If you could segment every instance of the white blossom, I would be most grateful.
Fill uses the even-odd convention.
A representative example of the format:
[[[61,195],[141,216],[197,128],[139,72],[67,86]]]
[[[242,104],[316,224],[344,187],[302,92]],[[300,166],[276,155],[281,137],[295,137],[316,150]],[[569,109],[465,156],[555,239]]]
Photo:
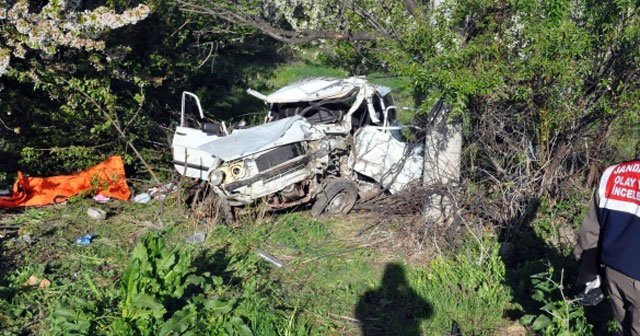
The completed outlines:
[[[4,49],[0,49],[0,77],[5,74],[8,68],[10,61],[10,51],[7,49],[2,48]]]
[[[98,37],[111,30],[134,24],[146,18],[150,13],[149,7],[142,4],[119,13],[105,7],[100,7],[91,11],[75,12],[76,2],[69,3],[65,0],[51,0],[37,13],[29,12],[29,4],[27,0],[19,0],[10,8],[3,8],[0,4],[0,19],[4,24],[15,27],[15,34],[9,33],[2,36],[1,44],[12,49],[11,53],[0,54],[0,76],[5,73],[9,64],[10,54],[18,58],[24,58],[28,48],[38,52],[45,57],[55,55],[60,47],[65,47],[88,50],[104,50],[106,44]]]

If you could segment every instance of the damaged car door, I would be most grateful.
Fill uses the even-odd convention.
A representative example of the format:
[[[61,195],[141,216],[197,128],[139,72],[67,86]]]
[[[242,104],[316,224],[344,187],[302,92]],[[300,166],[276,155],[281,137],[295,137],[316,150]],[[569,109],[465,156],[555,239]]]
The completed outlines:
[[[411,182],[421,178],[424,164],[424,147],[407,142],[401,141],[391,131],[399,131],[402,127],[383,127],[365,126],[354,133],[354,144],[349,159],[349,166],[356,172],[372,179],[392,194],[404,189]]]
[[[198,179],[206,179],[208,170],[212,167],[216,165],[214,157],[198,148],[200,146],[227,134],[225,124],[209,123],[201,123],[200,128],[193,128],[188,126],[186,112],[189,111],[195,111],[202,121],[204,117],[199,98],[194,94],[186,91],[182,93],[180,124],[176,128],[172,141],[173,160],[174,168],[182,175]]]

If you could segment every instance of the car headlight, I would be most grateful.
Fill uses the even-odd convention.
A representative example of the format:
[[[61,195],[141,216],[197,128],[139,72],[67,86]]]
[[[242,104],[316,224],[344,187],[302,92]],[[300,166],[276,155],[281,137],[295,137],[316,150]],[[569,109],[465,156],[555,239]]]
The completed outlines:
[[[245,174],[245,169],[242,163],[238,163],[233,165],[230,167],[231,176],[232,175],[235,180],[242,178]]]
[[[215,186],[219,185],[223,182],[224,178],[225,177],[223,172],[219,170],[214,170],[216,171],[211,172],[209,176],[209,181],[211,185]]]

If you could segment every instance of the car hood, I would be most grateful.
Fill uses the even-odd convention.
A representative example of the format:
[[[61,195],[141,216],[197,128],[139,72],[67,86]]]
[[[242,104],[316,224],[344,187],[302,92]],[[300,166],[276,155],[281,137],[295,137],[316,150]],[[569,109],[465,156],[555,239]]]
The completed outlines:
[[[225,161],[233,160],[262,151],[284,145],[296,142],[313,140],[317,140],[325,137],[325,133],[321,130],[308,123],[302,116],[293,116],[257,126],[245,129],[238,129],[233,131],[230,135],[218,138],[200,146],[197,149],[205,151]]]

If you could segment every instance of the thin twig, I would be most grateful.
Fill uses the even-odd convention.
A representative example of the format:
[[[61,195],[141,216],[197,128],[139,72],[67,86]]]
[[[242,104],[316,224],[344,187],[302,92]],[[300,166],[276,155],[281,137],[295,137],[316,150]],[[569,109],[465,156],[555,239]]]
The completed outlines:
[[[142,156],[132,142],[128,140],[127,136],[120,127],[118,122],[112,118],[107,111],[90,96],[86,93],[80,90],[76,89],[76,90],[93,104],[110,122],[114,127],[120,136],[133,151],[138,158],[143,164],[156,183],[160,184],[161,183],[153,171],[151,167]],[[71,85],[71,83],[65,80],[66,83],[71,87],[75,88],[75,85]]]

